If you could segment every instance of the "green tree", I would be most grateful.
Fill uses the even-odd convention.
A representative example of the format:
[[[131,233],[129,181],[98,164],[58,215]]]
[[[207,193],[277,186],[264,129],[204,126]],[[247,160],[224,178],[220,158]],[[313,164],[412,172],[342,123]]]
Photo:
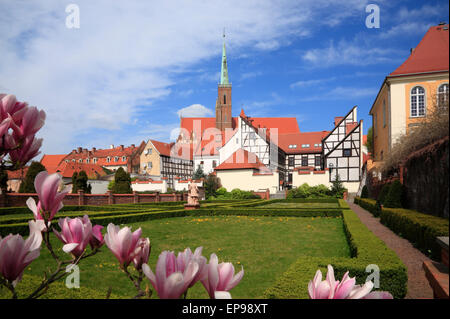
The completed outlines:
[[[85,171],[83,170],[79,172],[75,172],[72,176],[72,193],[76,193],[80,190],[82,190],[86,193],[89,194],[91,193],[91,189],[89,184],[88,183],[88,177]]]
[[[403,207],[404,197],[404,186],[399,182],[401,181],[395,180],[391,185],[384,201],[384,205],[385,207],[394,208],[401,208]]]
[[[332,180],[332,185],[330,191],[332,195],[338,198],[343,198],[343,195],[345,191],[347,191],[348,190],[344,187],[339,175],[338,173],[336,176],[336,178],[333,182]]]
[[[385,201],[390,189],[390,185],[392,184],[384,184],[382,188],[378,195],[377,200],[378,202],[379,200],[380,204],[384,205]]]
[[[130,174],[126,172],[125,171],[121,166],[116,172],[115,175],[114,179],[114,183],[112,191],[117,194],[128,194],[132,193],[131,182]]]
[[[208,175],[205,180],[204,183],[205,195],[206,199],[211,198],[209,197],[214,197],[216,196],[216,192],[220,186],[220,184],[218,178],[214,175]]]
[[[368,189],[366,185],[364,185],[361,192],[361,198],[368,198],[369,196]]]
[[[75,194],[76,194],[78,190],[77,187],[77,183],[78,173],[76,172],[74,172],[72,176],[72,193]]]
[[[373,129],[371,126],[368,130],[367,136],[367,140],[365,144],[364,144],[367,148],[369,153],[373,154]]]
[[[45,166],[44,166],[39,162],[33,161],[30,165],[24,179],[21,184],[19,188],[19,193],[36,193],[35,187],[34,186],[34,182],[35,178],[38,174],[39,173],[46,170]]]
[[[207,177],[206,176],[204,173],[203,169],[201,165],[198,165],[197,169],[194,173],[192,177],[192,179],[197,180],[203,178]]]

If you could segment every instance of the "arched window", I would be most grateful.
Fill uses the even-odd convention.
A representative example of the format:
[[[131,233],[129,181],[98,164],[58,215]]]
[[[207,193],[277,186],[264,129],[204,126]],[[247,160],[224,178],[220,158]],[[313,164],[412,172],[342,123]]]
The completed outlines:
[[[437,98],[439,108],[448,108],[449,96],[449,84],[447,83],[440,85],[438,89],[438,100]]]
[[[223,96],[223,100],[224,102],[222,103],[226,104],[226,95]]]
[[[425,111],[426,107],[425,102],[425,90],[423,87],[417,86],[411,90],[411,93],[410,115],[412,117],[418,117],[425,116]]]

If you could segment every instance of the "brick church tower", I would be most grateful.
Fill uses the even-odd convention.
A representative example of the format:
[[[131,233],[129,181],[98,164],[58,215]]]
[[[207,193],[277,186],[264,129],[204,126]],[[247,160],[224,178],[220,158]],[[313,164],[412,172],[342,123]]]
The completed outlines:
[[[226,55],[225,42],[224,38],[223,47],[222,61],[221,72],[221,77],[220,82],[218,86],[218,97],[216,103],[216,128],[223,131],[227,128],[232,128],[232,108],[231,93],[232,87],[230,82],[229,84],[228,73]],[[225,39],[225,34],[223,36]]]

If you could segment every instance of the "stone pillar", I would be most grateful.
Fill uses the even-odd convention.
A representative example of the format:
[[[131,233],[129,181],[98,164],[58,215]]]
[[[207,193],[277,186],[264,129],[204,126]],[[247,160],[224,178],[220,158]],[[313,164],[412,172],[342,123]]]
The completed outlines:
[[[133,203],[135,204],[139,203],[139,195],[137,191],[133,191]]]
[[[84,191],[82,190],[78,190],[78,197],[79,195],[78,205],[81,206],[85,205]]]
[[[183,201],[187,201],[188,197],[188,193],[185,192],[181,195],[183,195],[183,200],[182,198]]]
[[[269,189],[266,189],[266,198],[264,199],[269,200],[270,198],[270,193]]]
[[[171,194],[173,195],[173,201],[176,202],[177,200],[177,194],[175,193]]]
[[[109,205],[114,204],[114,199],[113,192],[110,190],[107,191],[108,197],[108,203]]]

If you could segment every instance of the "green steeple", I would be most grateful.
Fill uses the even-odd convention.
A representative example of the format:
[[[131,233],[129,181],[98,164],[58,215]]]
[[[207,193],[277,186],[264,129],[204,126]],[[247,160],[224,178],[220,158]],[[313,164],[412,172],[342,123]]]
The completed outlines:
[[[221,73],[221,77],[220,84],[223,85],[227,85],[229,84],[228,73],[226,56],[225,39],[225,32],[223,35],[224,40],[223,41],[223,47],[222,60]]]

